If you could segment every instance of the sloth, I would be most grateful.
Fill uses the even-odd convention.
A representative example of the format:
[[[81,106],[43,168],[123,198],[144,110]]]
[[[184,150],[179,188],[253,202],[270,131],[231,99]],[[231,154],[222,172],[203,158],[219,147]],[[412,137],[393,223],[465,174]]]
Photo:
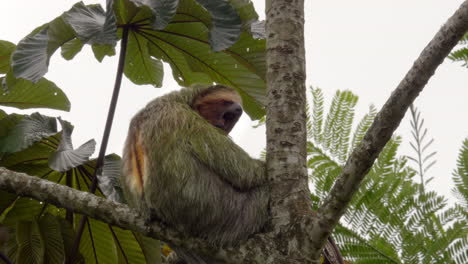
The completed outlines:
[[[233,89],[223,85],[214,85],[207,87],[184,88],[155,99],[133,117],[124,148],[122,162],[122,182],[125,195],[130,206],[135,207],[149,221],[159,220],[188,236],[201,238],[215,246],[232,245],[246,239],[251,235],[261,230],[268,218],[269,189],[267,183],[265,163],[250,157],[245,151],[232,141],[228,135],[242,114],[242,103],[239,94]],[[194,255],[173,247],[180,257],[187,263],[212,263]]]

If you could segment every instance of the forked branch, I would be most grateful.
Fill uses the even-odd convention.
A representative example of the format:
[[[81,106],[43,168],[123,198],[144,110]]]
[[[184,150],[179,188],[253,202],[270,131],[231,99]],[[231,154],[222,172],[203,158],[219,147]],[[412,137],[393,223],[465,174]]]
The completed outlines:
[[[353,150],[344,167],[341,174],[323,204],[319,209],[314,225],[310,232],[310,236],[321,239],[313,242],[322,245],[343,214],[353,195],[357,190],[361,182],[371,167],[381,151],[399,125],[409,107],[422,90],[436,70],[468,29],[468,0],[466,0],[460,7],[448,20],[424,49],[411,68],[382,108],[360,144]]]

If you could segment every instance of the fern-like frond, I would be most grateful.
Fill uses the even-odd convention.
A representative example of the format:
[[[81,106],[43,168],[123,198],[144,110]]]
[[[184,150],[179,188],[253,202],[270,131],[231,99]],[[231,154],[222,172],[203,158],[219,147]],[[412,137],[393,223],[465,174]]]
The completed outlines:
[[[452,191],[459,201],[459,202],[465,209],[468,213],[468,137],[463,142],[461,149],[460,149],[457,161],[457,167],[453,174],[453,180],[455,184],[455,188]]]
[[[352,263],[369,263],[396,264],[401,263],[398,259],[397,249],[391,245],[382,247],[379,243],[374,244],[363,237],[358,233],[340,224],[336,228],[334,237],[342,253],[344,258]]]
[[[374,105],[369,106],[369,112],[364,116],[358,124],[354,132],[353,137],[349,151],[349,153],[361,142],[365,134],[375,118],[377,111]]]
[[[319,88],[315,88],[311,87],[312,100],[312,119],[309,130],[312,135],[313,140],[317,143],[320,144],[322,143],[322,134],[323,120],[324,116],[323,111],[324,100],[322,90]]]
[[[323,137],[322,144],[323,148],[337,158],[342,162],[346,161],[349,143],[349,136],[351,132],[351,126],[354,115],[354,108],[359,98],[350,91],[337,91],[332,101],[325,123],[323,131]]]
[[[421,112],[412,104],[410,105],[411,121],[410,119],[411,128],[411,132],[413,137],[413,141],[410,141],[410,145],[415,152],[416,157],[408,156],[408,159],[414,162],[417,166],[417,170],[416,170],[420,177],[421,183],[421,192],[424,192],[424,188],[427,183],[432,180],[432,177],[427,177],[427,172],[436,162],[435,156],[437,152],[435,151],[430,151],[429,148],[434,141],[434,139],[427,139],[427,135],[428,129],[424,127],[424,120],[421,116]]]
[[[448,208],[445,198],[433,192],[427,192],[421,187],[426,181],[421,184],[414,182],[415,175],[426,173],[433,163],[434,152],[426,152],[433,142],[427,139],[427,130],[419,112],[413,108],[413,119],[412,123],[414,140],[413,146],[419,154],[418,158],[398,156],[398,149],[401,143],[401,137],[393,137],[387,144],[366,176],[335,231],[334,236],[345,258],[353,263],[409,263],[414,264],[449,263],[464,264],[468,258],[468,211],[466,206],[468,199],[467,191],[468,179],[468,139],[464,142],[454,176],[456,183],[456,191],[464,204]],[[372,105],[368,114],[359,122],[351,140],[350,133],[357,97],[348,91],[336,93],[325,121],[323,107],[323,95],[320,89],[311,89],[314,101],[312,118],[307,130],[314,132],[307,145],[308,157],[308,166],[311,180],[313,208],[318,208],[340,174],[343,164],[349,153],[361,141],[375,116],[376,110]],[[411,159],[422,165],[415,169],[411,168],[408,163]]]
[[[307,146],[308,154],[308,161],[307,165],[311,173],[310,177],[312,182],[313,189],[312,193],[317,196],[320,200],[324,199],[333,185],[334,182],[341,172],[341,166],[335,161],[327,155],[317,146],[312,142],[308,142]]]
[[[460,45],[456,46],[461,48],[455,48],[457,49],[449,54],[448,58],[454,61],[459,61],[464,62],[463,65],[463,66],[468,67],[468,34],[467,32],[459,42],[459,44]]]

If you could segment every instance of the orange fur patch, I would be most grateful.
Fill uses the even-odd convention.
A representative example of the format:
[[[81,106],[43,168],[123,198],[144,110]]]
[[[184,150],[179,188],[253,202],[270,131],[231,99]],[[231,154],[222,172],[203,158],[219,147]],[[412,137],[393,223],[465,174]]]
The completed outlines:
[[[134,185],[137,190],[141,193],[143,189],[144,180],[145,168],[145,155],[143,147],[140,142],[140,140],[138,136],[136,136],[134,144],[130,147],[132,147],[131,152],[131,168],[132,166],[131,173],[134,178]]]

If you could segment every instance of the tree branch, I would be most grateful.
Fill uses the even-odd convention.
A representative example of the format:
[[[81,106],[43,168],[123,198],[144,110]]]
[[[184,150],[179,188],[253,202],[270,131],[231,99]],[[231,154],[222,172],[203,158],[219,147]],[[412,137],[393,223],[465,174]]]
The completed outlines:
[[[200,239],[185,236],[181,233],[159,222],[155,221],[149,223],[134,210],[126,205],[102,198],[88,192],[81,191],[59,184],[23,173],[16,172],[0,167],[0,189],[13,193],[19,196],[29,197],[39,201],[50,203],[57,207],[70,210],[121,228],[138,232],[146,236],[161,240],[173,245],[193,250],[205,255],[211,255],[220,260],[224,260],[228,263],[233,260],[244,260],[256,254],[251,253],[260,249],[254,249],[258,239],[262,239],[263,235],[256,236],[255,240],[250,239],[248,243],[234,247],[219,248],[215,248],[205,241]],[[260,256],[266,257],[264,253]]]
[[[29,197],[41,201],[50,203],[60,208],[65,208],[72,211],[98,219],[107,223],[146,234],[148,234],[156,230],[164,229],[162,226],[155,225],[151,227],[152,230],[145,226],[145,221],[133,210],[124,204],[116,203],[86,192],[81,191],[59,184],[22,173],[11,171],[0,166],[0,189],[22,196]]]
[[[408,108],[419,94],[439,66],[468,29],[468,0],[466,0],[438,32],[426,47],[377,115],[372,125],[367,132],[361,143],[354,150],[347,161],[340,176],[322,205],[319,209],[312,228],[309,233],[315,239],[314,243],[322,245],[343,214],[353,195],[357,190],[362,180],[369,170],[385,145],[402,120]]]
[[[60,208],[64,208],[102,221],[106,223],[137,232],[147,236],[162,240],[175,245],[192,249],[202,252],[209,252],[213,250],[202,240],[184,237],[182,234],[158,222],[153,222],[149,223],[134,210],[126,205],[102,198],[90,193],[81,191],[59,184],[22,173],[11,171],[0,166],[0,189],[22,196],[29,197],[39,201],[47,202]]]

